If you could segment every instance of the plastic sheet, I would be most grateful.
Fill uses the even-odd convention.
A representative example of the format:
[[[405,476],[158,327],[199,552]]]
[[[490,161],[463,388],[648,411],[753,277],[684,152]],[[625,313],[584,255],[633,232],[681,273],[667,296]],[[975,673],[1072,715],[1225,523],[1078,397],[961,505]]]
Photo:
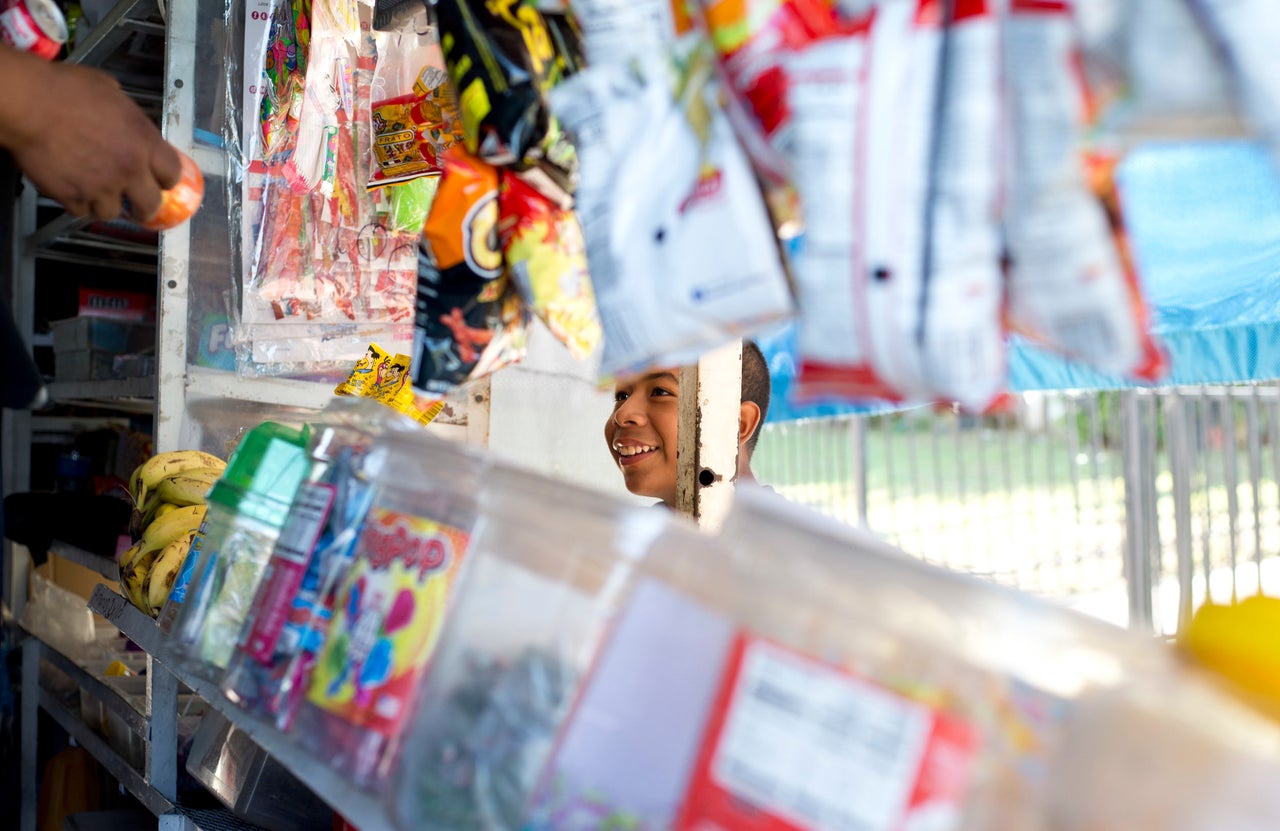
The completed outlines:
[[[326,0],[314,4],[296,0],[271,7],[251,6],[245,9],[245,62],[242,85],[236,66],[227,70],[233,111],[227,117],[228,146],[236,149],[241,176],[230,179],[229,203],[238,214],[231,225],[244,270],[233,304],[232,334],[241,373],[340,377],[371,341],[406,349],[410,341],[417,234],[394,220],[390,194],[366,191],[362,183],[370,181],[373,139],[369,116],[377,57],[375,40],[367,29],[373,7],[358,0]]]

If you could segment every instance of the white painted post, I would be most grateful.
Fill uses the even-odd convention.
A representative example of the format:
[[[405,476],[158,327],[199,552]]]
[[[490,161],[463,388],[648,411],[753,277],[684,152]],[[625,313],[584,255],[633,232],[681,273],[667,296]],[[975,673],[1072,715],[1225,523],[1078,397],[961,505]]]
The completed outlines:
[[[715,532],[721,527],[731,507],[738,462],[737,436],[741,396],[741,364],[742,346],[740,340],[705,354],[697,365],[681,369],[679,380],[680,416],[677,455],[677,509],[693,518],[703,530]]]

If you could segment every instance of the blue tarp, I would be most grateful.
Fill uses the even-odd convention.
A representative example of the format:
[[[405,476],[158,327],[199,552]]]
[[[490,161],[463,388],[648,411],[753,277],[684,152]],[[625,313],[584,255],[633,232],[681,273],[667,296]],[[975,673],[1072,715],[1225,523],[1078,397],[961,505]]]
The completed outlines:
[[[1154,327],[1171,355],[1170,384],[1228,383],[1280,379],[1280,176],[1262,147],[1243,141],[1149,144],[1130,153],[1118,171],[1131,243],[1153,313]],[[1133,385],[1124,379],[1106,376],[1020,341],[1010,348],[1010,385],[1015,390],[1124,388]],[[847,403],[799,406],[785,399],[794,373],[794,333],[784,330],[760,338],[774,375],[775,398],[770,421],[854,411]]]

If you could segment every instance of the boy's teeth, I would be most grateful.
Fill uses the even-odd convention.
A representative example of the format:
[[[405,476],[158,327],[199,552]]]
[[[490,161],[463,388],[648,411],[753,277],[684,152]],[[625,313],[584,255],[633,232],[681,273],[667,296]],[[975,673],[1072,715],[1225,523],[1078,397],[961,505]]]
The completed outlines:
[[[656,449],[656,448],[649,446],[628,446],[624,447],[619,447],[618,451],[621,456],[630,456]]]

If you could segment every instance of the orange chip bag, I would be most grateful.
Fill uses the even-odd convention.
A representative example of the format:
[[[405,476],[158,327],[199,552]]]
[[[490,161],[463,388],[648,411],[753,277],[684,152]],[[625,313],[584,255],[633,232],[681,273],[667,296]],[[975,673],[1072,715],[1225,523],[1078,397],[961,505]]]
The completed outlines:
[[[507,276],[497,230],[499,171],[455,145],[443,157],[445,171],[427,219],[419,260],[413,354],[415,359],[413,386],[432,395],[445,393],[457,386],[521,359],[525,352],[527,314]]]

